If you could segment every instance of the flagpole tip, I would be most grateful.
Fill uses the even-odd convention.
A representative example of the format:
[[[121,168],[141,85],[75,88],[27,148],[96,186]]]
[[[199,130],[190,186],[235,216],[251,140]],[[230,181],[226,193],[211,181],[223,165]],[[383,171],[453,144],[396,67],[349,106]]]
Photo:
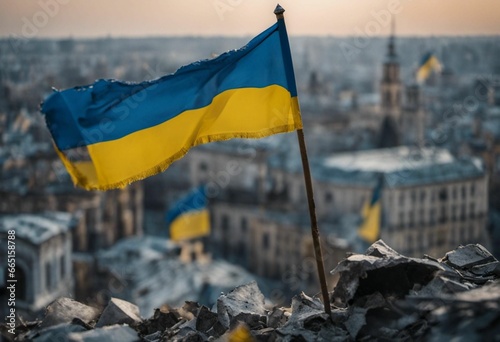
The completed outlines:
[[[284,18],[283,14],[285,11],[283,7],[281,7],[278,3],[274,11],[275,16],[276,14],[277,19],[282,19]]]

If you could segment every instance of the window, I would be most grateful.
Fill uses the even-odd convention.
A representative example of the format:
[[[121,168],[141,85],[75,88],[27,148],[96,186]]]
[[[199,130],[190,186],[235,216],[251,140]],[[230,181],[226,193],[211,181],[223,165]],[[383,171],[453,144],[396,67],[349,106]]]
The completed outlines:
[[[208,170],[208,166],[206,162],[201,162],[199,165],[199,170],[202,171],[206,171]]]
[[[465,221],[466,215],[466,205],[464,204],[462,204],[461,207],[460,217],[461,221]]]
[[[422,203],[424,202],[426,197],[426,193],[425,190],[421,190],[420,195],[420,202]]]
[[[446,206],[442,206],[441,209],[441,213],[439,222],[441,223],[445,223],[447,220],[447,210]]]
[[[399,197],[399,201],[401,206],[405,205],[404,204],[404,200],[405,198],[404,193],[401,193]]]
[[[264,233],[262,236],[262,245],[264,250],[268,250],[269,248],[269,235],[268,233]]]
[[[60,260],[60,278],[61,280],[65,278],[66,274],[66,270],[65,259],[64,255],[61,255]]]
[[[448,197],[448,193],[446,188],[442,188],[439,192],[439,200],[442,201],[446,201]]]
[[[409,214],[409,227],[412,228],[414,227],[414,215],[413,211],[410,211]]]
[[[476,217],[475,216],[475,203],[470,203],[470,209],[469,216],[472,218]]]
[[[51,272],[51,266],[49,262],[46,262],[45,265],[45,287],[47,291],[50,291],[52,288],[52,284],[53,282]]]
[[[229,257],[230,252],[229,241],[229,218],[227,215],[223,214],[221,218],[222,237],[220,242],[222,246],[222,256],[226,258]]]
[[[229,227],[229,217],[227,215],[223,214],[221,218],[221,226],[223,233],[223,234],[228,233]]]
[[[465,199],[466,197],[466,188],[464,184],[461,189],[462,197],[462,199]]]
[[[247,224],[247,219],[244,217],[242,217],[241,220],[241,230],[242,234],[246,234],[247,230],[248,222]]]
[[[457,189],[454,185],[452,192],[452,196],[454,200],[455,199],[457,198]]]
[[[385,94],[385,103],[388,105],[390,105],[391,100],[391,96],[390,91],[386,91]]]
[[[433,225],[435,224],[435,209],[431,209],[430,212],[430,224]]]
[[[413,190],[411,192],[411,199],[414,204],[416,201],[416,192],[417,191]]]
[[[456,221],[457,219],[457,207],[458,206],[454,205],[452,207],[452,221]]]
[[[475,196],[475,184],[473,183],[471,183],[470,188],[470,193],[471,197]]]
[[[400,225],[404,227],[405,224],[404,223],[405,219],[404,221],[404,214],[405,213],[401,212],[399,214],[399,221]]]

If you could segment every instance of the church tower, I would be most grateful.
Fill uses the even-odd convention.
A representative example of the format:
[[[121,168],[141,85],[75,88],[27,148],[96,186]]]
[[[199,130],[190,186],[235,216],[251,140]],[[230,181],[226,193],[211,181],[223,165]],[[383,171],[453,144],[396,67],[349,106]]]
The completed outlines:
[[[401,116],[400,125],[401,132],[403,132],[402,143],[406,145],[412,145],[419,146],[423,143],[425,119],[426,115],[422,102],[422,95],[420,86],[415,83],[406,86],[405,92],[406,94],[406,99],[404,109]]]
[[[393,17],[391,24],[391,34],[389,39],[387,55],[383,65],[383,72],[380,87],[381,104],[380,109],[383,119],[380,131],[379,146],[380,148],[400,146],[401,104],[401,100],[402,85],[400,79],[400,67],[395,48],[395,25]]]

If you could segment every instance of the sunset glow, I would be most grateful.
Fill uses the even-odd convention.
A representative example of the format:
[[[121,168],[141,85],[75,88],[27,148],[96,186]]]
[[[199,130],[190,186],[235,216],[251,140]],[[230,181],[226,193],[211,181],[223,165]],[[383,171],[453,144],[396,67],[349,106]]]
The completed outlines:
[[[7,37],[13,35],[30,35],[38,37],[72,37],[129,36],[200,35],[252,35],[266,27],[275,20],[273,10],[277,0],[185,0],[181,1],[163,0],[134,1],[130,0],[49,0],[27,1],[6,0],[0,6],[0,36]],[[395,14],[398,35],[496,35],[500,33],[500,2],[493,0],[470,1],[466,0],[414,0],[410,1],[402,0],[320,0],[300,1],[284,0],[280,3],[286,10],[286,17],[290,35],[331,35],[342,36],[363,33],[375,36],[388,34],[389,29],[384,15],[391,12]],[[378,23],[378,29],[372,23]]]

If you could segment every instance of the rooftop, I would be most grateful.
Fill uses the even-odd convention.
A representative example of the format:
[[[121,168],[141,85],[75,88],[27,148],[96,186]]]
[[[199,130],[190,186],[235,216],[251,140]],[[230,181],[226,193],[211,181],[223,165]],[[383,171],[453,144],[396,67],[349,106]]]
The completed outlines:
[[[378,149],[348,153],[344,153],[325,158],[322,164],[328,168],[338,168],[347,171],[366,171],[386,173],[405,170],[409,168],[417,169],[418,168],[423,168],[435,165],[444,164],[453,162],[453,157],[448,150],[442,149],[432,149],[428,148],[422,149],[412,149],[405,146],[393,148]]]
[[[66,232],[75,226],[75,216],[69,213],[59,212],[44,212],[46,213],[34,214],[20,214],[4,216],[0,216],[0,232],[5,233],[9,230],[15,230],[17,239],[24,239],[36,245],[40,244],[59,234]]]
[[[480,160],[476,158],[467,158],[455,159],[447,149],[433,148],[414,149],[404,146],[392,148],[371,150],[340,154],[316,160],[313,169],[314,177],[319,180],[364,186],[375,186],[379,175],[384,175],[387,186],[392,187],[411,186],[476,178],[483,176],[485,171]]]

